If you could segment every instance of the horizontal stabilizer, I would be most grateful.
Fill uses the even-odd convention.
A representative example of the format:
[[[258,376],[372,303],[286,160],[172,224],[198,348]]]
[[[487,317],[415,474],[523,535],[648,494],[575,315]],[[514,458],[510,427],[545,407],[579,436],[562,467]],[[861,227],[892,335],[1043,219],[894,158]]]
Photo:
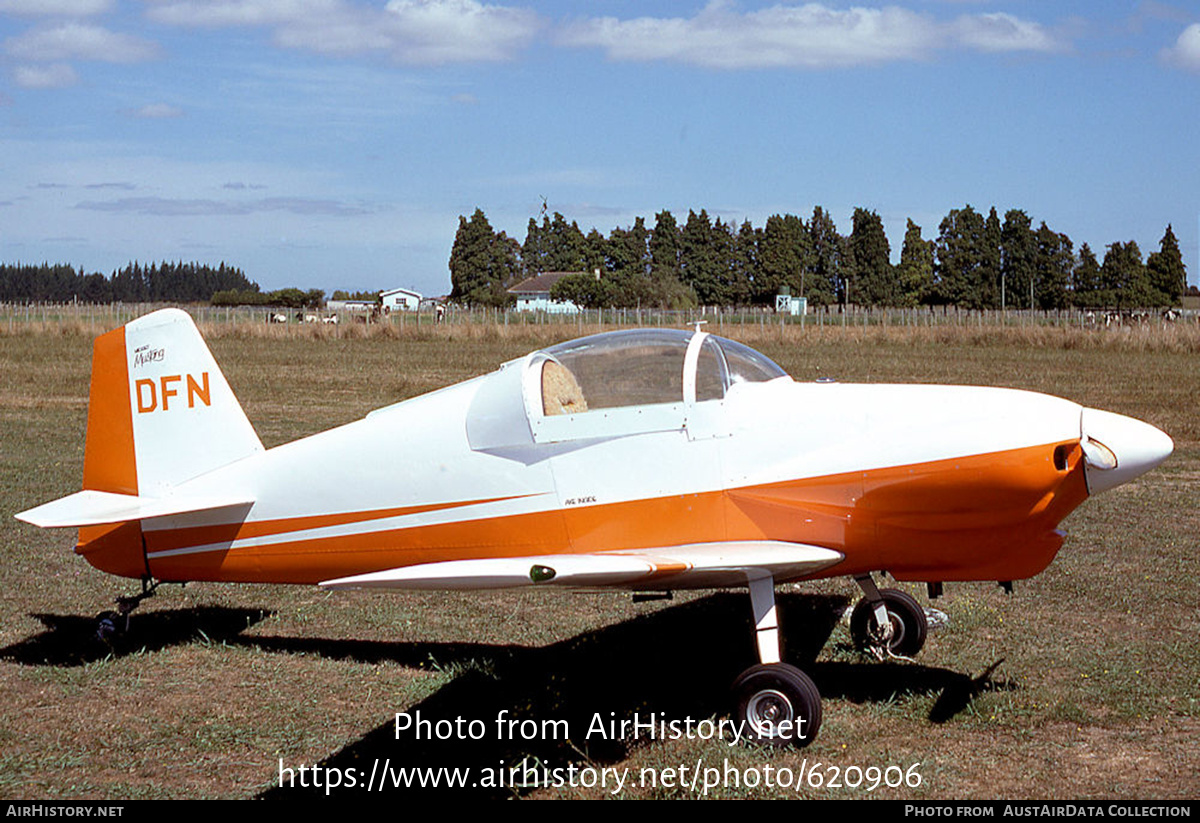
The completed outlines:
[[[435,590],[493,589],[526,586],[552,586],[576,588],[611,587],[638,589],[679,589],[745,585],[750,578],[766,573],[780,581],[808,576],[842,561],[843,554],[823,547],[775,541],[732,541],[624,551],[463,560],[414,565],[322,582],[320,586],[333,589],[376,588]]]
[[[175,497],[155,498],[90,490],[85,490],[17,514],[16,518],[43,528],[80,527],[125,522],[186,513],[251,505],[253,500],[243,496],[220,498]]]

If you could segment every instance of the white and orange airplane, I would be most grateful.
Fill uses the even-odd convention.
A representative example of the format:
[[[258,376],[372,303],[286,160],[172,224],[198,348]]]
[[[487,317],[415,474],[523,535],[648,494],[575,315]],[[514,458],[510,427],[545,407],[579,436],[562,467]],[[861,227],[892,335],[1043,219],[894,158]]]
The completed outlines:
[[[146,315],[95,340],[82,491],[17,515],[38,527],[78,527],[77,553],[101,570],[144,582],[222,581],[315,584],[331,589],[623,588],[639,592],[748,586],[760,661],[735,681],[735,718],[752,740],[803,745],[817,736],[821,697],[809,676],[781,660],[774,592],[775,583],[846,575],[857,579],[864,593],[850,624],[863,646],[911,657],[925,643],[925,612],[906,592],[876,589],[872,574],[885,571],[899,581],[927,581],[933,594],[944,581],[1011,581],[1039,574],[1064,543],[1058,523],[1090,494],[1122,484],[1160,464],[1174,448],[1166,434],[1143,422],[1037,393],[993,388],[795,382],[769,358],[741,344],[696,330],[641,329],[600,334],[538,350],[483,376],[372,412],[359,421],[266,451],[187,313],[171,308]]]

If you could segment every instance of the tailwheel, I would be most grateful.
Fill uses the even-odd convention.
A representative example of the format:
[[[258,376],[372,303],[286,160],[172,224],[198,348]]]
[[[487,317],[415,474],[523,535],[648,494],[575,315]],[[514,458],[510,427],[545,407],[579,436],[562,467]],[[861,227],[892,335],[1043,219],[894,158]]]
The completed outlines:
[[[129,596],[123,596],[116,598],[117,611],[104,611],[96,616],[96,638],[106,643],[110,643],[129,630],[131,612],[135,610],[143,600],[154,595],[158,585],[158,581],[152,581],[148,577],[142,579],[142,590],[140,594]]]
[[[815,740],[821,723],[821,699],[816,686],[806,674],[794,666],[783,663],[772,663],[753,666],[742,673],[735,681],[732,688],[736,706],[734,720],[744,730],[743,734],[749,740],[766,745],[803,747]]]
[[[96,616],[95,637],[102,642],[109,643],[113,642],[124,630],[126,621],[121,615],[113,611],[103,611]]]
[[[917,601],[906,592],[896,589],[878,590],[878,603],[866,597],[857,603],[851,615],[851,633],[857,648],[864,651],[872,651],[882,658],[885,654],[904,657],[913,657],[923,648],[928,632],[928,625],[924,611]],[[876,611],[877,604],[886,608],[887,625],[881,624]]]

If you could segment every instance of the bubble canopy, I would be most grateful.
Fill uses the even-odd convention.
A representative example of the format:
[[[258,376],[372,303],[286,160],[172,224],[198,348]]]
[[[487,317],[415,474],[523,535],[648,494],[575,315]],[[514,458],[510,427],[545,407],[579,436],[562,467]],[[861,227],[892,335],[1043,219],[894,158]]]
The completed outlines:
[[[541,350],[548,365],[543,366],[543,391],[565,390],[560,387],[573,378],[575,386],[568,386],[565,391],[577,391],[574,404],[561,411],[544,410],[545,414],[564,413],[668,403],[697,402],[722,399],[731,386],[741,383],[765,382],[787,376],[783,369],[764,355],[740,343],[717,336],[674,329],[636,329],[595,335],[566,342]]]
[[[762,354],[740,343],[705,333],[674,329],[635,329],[592,335],[535,351],[481,379],[466,416],[467,434],[472,449],[519,449],[551,443],[577,442],[657,432],[685,432],[688,439],[723,436],[728,433],[724,401],[742,385],[748,390],[751,386],[790,378],[779,366]]]

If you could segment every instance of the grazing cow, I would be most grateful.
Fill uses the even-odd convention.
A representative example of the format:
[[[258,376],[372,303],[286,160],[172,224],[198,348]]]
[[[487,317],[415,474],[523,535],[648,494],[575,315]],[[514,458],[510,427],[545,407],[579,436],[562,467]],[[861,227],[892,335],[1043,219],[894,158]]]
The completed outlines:
[[[274,323],[287,323],[287,317],[283,314],[276,313],[269,316],[269,322]]]

